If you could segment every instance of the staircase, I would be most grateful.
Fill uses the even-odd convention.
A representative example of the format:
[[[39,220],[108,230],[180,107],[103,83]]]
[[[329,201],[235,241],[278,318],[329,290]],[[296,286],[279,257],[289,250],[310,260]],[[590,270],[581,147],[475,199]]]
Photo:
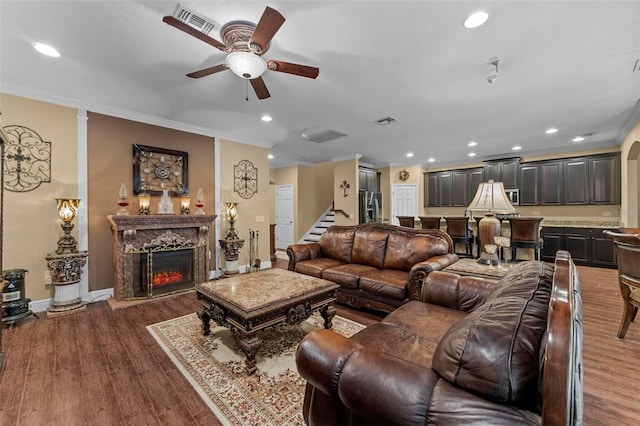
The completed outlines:
[[[335,224],[335,216],[331,209],[331,205],[325,212],[307,232],[304,236],[301,242],[317,242],[322,234],[331,226]]]

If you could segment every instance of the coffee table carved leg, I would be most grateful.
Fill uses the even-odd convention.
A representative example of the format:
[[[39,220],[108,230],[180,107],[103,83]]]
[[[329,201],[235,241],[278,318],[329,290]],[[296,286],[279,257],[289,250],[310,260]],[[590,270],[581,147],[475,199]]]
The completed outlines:
[[[327,329],[331,329],[332,327],[332,320],[336,313],[336,310],[332,303],[330,303],[323,307],[321,311],[321,316],[323,317],[324,321],[324,328]]]
[[[241,338],[239,343],[242,350],[246,355],[246,359],[245,361],[247,374],[250,375],[254,374],[257,370],[256,361],[255,357],[262,343],[261,339],[254,335],[248,335]]]
[[[203,335],[206,336],[210,334],[210,323],[211,317],[207,309],[208,308],[202,307],[200,311],[198,312],[198,316],[201,320],[202,321],[201,330]]]

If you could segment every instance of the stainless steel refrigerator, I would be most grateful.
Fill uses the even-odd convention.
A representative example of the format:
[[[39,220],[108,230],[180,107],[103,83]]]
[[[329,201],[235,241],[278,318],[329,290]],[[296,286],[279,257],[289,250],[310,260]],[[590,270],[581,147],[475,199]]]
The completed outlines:
[[[378,192],[359,190],[359,223],[377,222],[381,222],[382,194]]]

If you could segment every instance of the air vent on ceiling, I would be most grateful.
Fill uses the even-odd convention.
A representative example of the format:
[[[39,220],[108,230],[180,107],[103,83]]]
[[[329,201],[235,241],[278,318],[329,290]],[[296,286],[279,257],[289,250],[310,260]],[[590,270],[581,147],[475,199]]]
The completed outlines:
[[[342,137],[347,136],[348,135],[341,133],[334,130],[328,130],[313,134],[309,134],[307,140],[318,143],[321,143],[333,140]]]
[[[198,15],[192,11],[179,4],[178,5],[174,15],[175,18],[197,29],[205,34],[209,34],[216,26],[214,22],[208,19]]]
[[[397,121],[397,120],[391,117],[387,117],[377,120],[375,120],[376,123],[383,126],[394,122]]]
[[[635,64],[634,65],[632,73],[633,72],[640,71],[640,59],[636,60]]]

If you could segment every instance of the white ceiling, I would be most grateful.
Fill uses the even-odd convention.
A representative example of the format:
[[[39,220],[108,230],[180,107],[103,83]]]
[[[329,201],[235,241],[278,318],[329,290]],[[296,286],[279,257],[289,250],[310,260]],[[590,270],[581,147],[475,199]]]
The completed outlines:
[[[640,1],[472,1],[185,1],[180,4],[222,25],[235,19],[257,22],[267,4],[287,18],[264,57],[319,67],[321,72],[316,80],[270,71],[263,76],[272,98],[258,101],[249,85],[249,101],[245,101],[246,82],[228,71],[194,80],[184,74],[224,62],[224,53],[162,22],[162,16],[173,14],[178,1],[0,1],[0,91],[75,105],[95,111],[123,111],[183,123],[208,134],[271,147],[273,167],[303,162],[313,163],[362,154],[360,161],[376,166],[422,164],[432,166],[477,162],[483,159],[514,156],[513,145],[522,145],[521,156],[618,145],[640,115]],[[320,145],[300,138],[305,127],[310,135],[331,129],[348,135]],[[486,25],[470,31],[462,26],[463,19],[478,9],[490,13]],[[52,44],[63,54],[58,59],[41,56],[30,45],[36,41]],[[486,80],[493,68],[486,63],[494,56],[501,58],[498,79],[491,85]],[[383,127],[373,121],[389,116],[398,120]],[[594,132],[581,143],[571,142],[573,136]],[[259,120],[265,112],[274,118],[270,124]],[[554,136],[543,133],[550,126],[560,128]],[[479,144],[471,150],[466,144],[473,139]],[[217,29],[209,35],[221,41]],[[472,159],[467,156],[473,149],[478,155]],[[405,154],[410,151],[416,155],[409,160]]]

